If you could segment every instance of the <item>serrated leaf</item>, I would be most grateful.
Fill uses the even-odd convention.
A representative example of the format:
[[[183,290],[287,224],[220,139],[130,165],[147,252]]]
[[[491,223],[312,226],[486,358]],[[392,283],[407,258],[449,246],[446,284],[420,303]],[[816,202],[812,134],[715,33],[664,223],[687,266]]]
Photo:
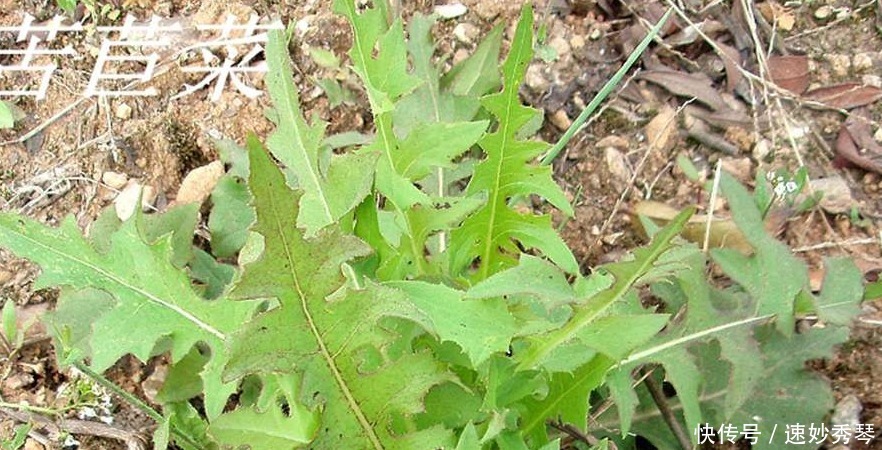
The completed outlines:
[[[547,420],[560,421],[573,424],[580,429],[584,429],[587,416],[589,394],[603,383],[605,373],[613,366],[614,361],[606,357],[599,355],[572,373],[552,373],[547,395],[540,400],[536,399],[530,399],[524,402],[527,410],[523,418],[521,429],[524,436],[532,437],[535,442],[540,443],[548,440],[545,424]]]
[[[861,311],[859,305],[863,296],[862,280],[863,276],[852,260],[843,258],[825,260],[825,271],[821,293],[815,298],[817,314],[825,321],[834,325],[847,326]]]
[[[470,288],[466,293],[466,298],[475,299],[499,297],[514,295],[534,295],[551,304],[558,304],[572,301],[576,299],[575,292],[560,269],[544,260],[527,254],[522,254],[518,265],[507,270],[498,273]]]
[[[673,241],[695,210],[690,208],[683,211],[664,228],[654,235],[650,245],[635,250],[633,259],[601,266],[598,270],[612,276],[615,280],[610,287],[588,298],[582,299],[582,304],[577,305],[571,318],[562,326],[547,333],[530,337],[528,349],[518,357],[521,370],[536,368],[559,346],[576,338],[593,322],[605,316],[611,307],[627,299],[633,288],[665,276],[672,276],[684,268],[675,260],[670,262],[669,254],[681,252],[682,245],[676,245]]]
[[[334,0],[333,7],[334,12],[345,16],[350,22],[354,30],[355,40],[349,54],[354,64],[354,69],[364,81],[373,114],[377,115],[392,112],[395,100],[402,95],[410,92],[418,86],[420,81],[407,72],[407,57],[403,34],[403,28],[400,20],[396,20],[390,28],[386,23],[386,12],[380,7],[357,11],[354,0]],[[373,51],[379,46],[379,51]]]
[[[188,277],[171,263],[172,250],[169,238],[149,245],[135,223],[141,215],[137,214],[112,235],[107,253],[97,253],[82,236],[73,217],[66,218],[58,229],[51,229],[29,219],[6,213],[0,215],[0,245],[40,265],[43,271],[35,284],[36,289],[53,286],[67,286],[74,289],[98,288],[112,295],[116,304],[103,314],[94,318],[88,339],[91,345],[92,366],[101,372],[129,352],[143,360],[149,358],[157,341],[171,339],[172,361],[180,360],[196,343],[203,342],[210,348],[213,355],[202,374],[205,387],[206,409],[210,418],[219,415],[228,397],[235,389],[235,383],[221,383],[220,374],[227,336],[251,315],[254,305],[248,302],[236,303],[224,299],[205,301],[192,290]],[[88,305],[80,304],[72,307],[87,310]]]
[[[508,349],[511,339],[517,331],[515,320],[507,310],[505,303],[501,298],[470,300],[463,299],[463,292],[439,284],[412,281],[408,282],[388,282],[387,285],[405,292],[410,302],[426,315],[431,323],[431,330],[435,332],[442,341],[451,341],[460,346],[469,358],[474,368],[480,365],[493,353],[503,353]]]
[[[228,173],[220,179],[211,195],[211,201],[214,206],[209,216],[208,224],[211,235],[211,243],[212,253],[218,257],[230,257],[235,255],[245,243],[248,227],[254,220],[253,211],[248,208],[248,202],[250,198],[247,188],[241,179]]]
[[[714,259],[729,276],[746,289],[756,301],[756,315],[773,314],[777,316],[776,324],[781,332],[789,336],[793,331],[795,321],[793,311],[794,299],[799,292],[808,286],[808,272],[804,264],[795,257],[787,246],[766,233],[761,214],[755,204],[753,199],[742,185],[730,175],[723,173],[720,182],[721,189],[728,201],[733,213],[733,219],[744,235],[747,241],[755,250],[755,254],[749,257],[730,249],[714,249],[712,253]]]
[[[521,104],[518,91],[532,56],[532,34],[533,18],[531,6],[525,4],[512,43],[510,52],[503,66],[504,85],[502,91],[482,98],[482,105],[498,119],[497,130],[484,136],[478,143],[487,155],[476,167],[466,192],[471,195],[485,192],[488,198],[487,203],[451,234],[451,273],[459,273],[477,259],[480,265],[476,277],[478,281],[515,264],[520,251],[516,243],[541,250],[546,256],[569,272],[578,273],[578,265],[570,251],[551,226],[550,217],[519,213],[509,207],[508,200],[516,196],[539,195],[567,214],[572,214],[572,209],[561,190],[552,179],[549,167],[536,165],[533,160],[547,148],[547,144],[537,141],[518,140],[516,134],[533,116],[533,110]]]
[[[407,433],[392,426],[393,417],[413,415],[422,409],[421,399],[429,388],[450,378],[427,353],[407,354],[394,361],[372,356],[384,350],[392,336],[375,325],[381,318],[387,316],[418,318],[418,314],[396,290],[369,283],[359,291],[347,287],[341,268],[345,262],[368,253],[368,247],[354,236],[342,234],[336,226],[327,227],[308,239],[288,218],[297,213],[300,194],[290,190],[281,172],[252,137],[249,142],[251,174],[250,183],[257,220],[252,230],[262,236],[265,248],[259,258],[245,265],[243,275],[229,295],[239,298],[276,298],[280,305],[247,324],[231,343],[231,357],[224,374],[229,380],[253,373],[296,373],[302,376],[302,392],[297,400],[311,409],[321,405],[323,422],[334,425],[321,427],[312,445],[316,448],[356,447],[361,448],[397,448],[407,442],[423,442],[426,449],[452,437],[436,428]]]
[[[503,26],[498,24],[488,33],[470,56],[453,67],[441,80],[442,87],[457,95],[464,96],[481,96],[499,87],[500,81],[498,61],[501,47]]]
[[[308,235],[312,235],[322,228],[336,222],[344,215],[356,207],[368,193],[373,179],[372,162],[376,156],[368,154],[331,155],[326,166],[322,164],[330,150],[322,145],[326,124],[314,119],[312,125],[307,124],[300,111],[299,98],[291,69],[286,43],[280,31],[271,31],[266,51],[269,68],[267,75],[268,91],[276,108],[277,130],[269,136],[267,144],[271,152],[289,169],[295,173],[298,186],[304,190],[297,223],[305,228]]]
[[[196,288],[205,299],[214,299],[220,296],[232,280],[235,274],[235,268],[229,265],[220,263],[205,251],[198,249],[194,249],[194,257],[190,265],[191,277],[202,284]]]
[[[847,340],[848,330],[843,328],[813,329],[806,333],[785,337],[770,326],[765,326],[757,330],[757,338],[763,345],[749,355],[761,362],[756,377],[764,381],[757,384],[747,400],[735,410],[727,413],[726,398],[731,388],[731,369],[720,362],[721,354],[718,345],[705,345],[696,350],[694,360],[703,376],[699,398],[704,415],[702,423],[707,423],[717,429],[724,424],[731,424],[740,431],[745,424],[758,425],[759,438],[752,448],[767,450],[777,449],[818,448],[817,444],[786,444],[785,430],[789,425],[798,424],[819,426],[824,423],[833,403],[832,393],[828,384],[817,374],[806,368],[806,363],[813,359],[831,357],[833,347]],[[661,450],[677,450],[681,448],[650,398],[635,418],[632,432],[645,437]],[[683,405],[678,397],[670,397],[667,404],[679,420],[683,420]],[[599,418],[599,427],[617,427],[609,418],[615,411],[611,411]],[[690,434],[695,438],[694,428]]]
[[[316,431],[318,424],[313,414],[303,408],[296,405],[289,404],[287,413],[282,411],[281,406],[273,405],[268,411],[262,412],[253,407],[241,407],[232,412],[226,413],[217,418],[209,427],[208,433],[222,443],[238,447],[247,445],[251,450],[283,450],[303,447],[310,443]]]
[[[694,427],[701,423],[702,411],[699,397],[703,375],[690,350],[701,344],[716,340],[721,345],[723,358],[733,365],[730,386],[725,399],[726,411],[733,412],[747,399],[759,380],[757,374],[762,368],[760,361],[754,356],[759,350],[752,336],[752,326],[767,320],[770,316],[754,316],[752,306],[748,299],[739,298],[712,288],[704,278],[705,259],[700,253],[689,257],[692,270],[680,272],[675,283],[679,290],[659,291],[661,298],[667,302],[671,295],[681,295],[686,298],[685,320],[669,326],[665,333],[650,341],[646,346],[623,361],[616,370],[624,377],[640,364],[655,362],[663,365],[668,379],[675,388],[684,411],[687,427]],[[623,433],[628,431],[634,409],[619,408],[619,412]],[[615,389],[612,394],[617,398],[624,398],[632,395]],[[619,383],[615,386],[630,391],[630,385]],[[675,299],[671,299],[670,303],[680,303]]]

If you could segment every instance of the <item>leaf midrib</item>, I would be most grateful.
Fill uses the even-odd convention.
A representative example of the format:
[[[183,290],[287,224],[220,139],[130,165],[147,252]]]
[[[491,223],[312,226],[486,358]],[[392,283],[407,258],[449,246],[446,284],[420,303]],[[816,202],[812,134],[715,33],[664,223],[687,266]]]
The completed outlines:
[[[519,101],[517,86],[520,81],[515,75],[527,47],[523,42],[515,43],[517,50],[514,61],[512,79],[507,81],[510,85],[504,86],[503,90],[508,90],[506,101],[505,117],[499,117],[502,129],[496,131],[502,135],[502,142],[496,167],[493,188],[491,192],[491,201],[487,202],[490,210],[484,248],[481,258],[482,267],[480,273],[480,279],[485,279],[489,276],[491,264],[490,257],[492,252],[496,225],[495,222],[499,205],[500,189],[502,168],[506,159],[505,155],[508,145],[509,130],[514,104]]]
[[[98,266],[70,254],[65,253],[51,246],[45,244],[28,236],[12,230],[9,230],[25,241],[30,243],[53,254],[57,255],[63,259],[67,259],[77,264],[84,266],[111,281],[142,296],[155,303],[170,310],[196,325],[197,327],[223,341],[226,341],[226,335],[215,328],[184,309],[178,306],[168,302],[157,296],[135,285],[128,283],[125,279],[105,270]]]
[[[284,91],[283,100],[285,108],[280,113],[280,122],[283,115],[292,128],[296,143],[294,150],[300,153],[306,163],[307,171],[317,193],[321,203],[327,223],[334,223],[334,218],[324,190],[317,173],[318,168],[314,166],[306,149],[305,142],[302,135],[303,134],[294,111],[300,111],[300,106],[297,102],[293,100],[297,95],[293,88],[294,84],[283,81],[282,83]],[[281,64],[285,64],[288,58],[282,58]]]

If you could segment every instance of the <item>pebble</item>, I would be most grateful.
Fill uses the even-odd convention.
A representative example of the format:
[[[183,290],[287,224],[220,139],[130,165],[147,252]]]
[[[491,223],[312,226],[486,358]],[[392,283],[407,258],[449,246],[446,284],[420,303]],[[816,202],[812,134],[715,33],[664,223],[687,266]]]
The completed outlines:
[[[101,179],[102,183],[113,189],[118,190],[122,189],[126,184],[128,180],[127,175],[122,173],[111,171],[106,171],[101,175]]]
[[[881,144],[882,144],[882,126],[880,126],[876,131],[873,136],[875,140]]]
[[[157,193],[154,187],[149,185],[143,186],[138,183],[130,181],[129,183],[116,198],[114,202],[115,210],[119,219],[124,221],[131,217],[134,213],[137,205],[137,199],[143,188],[143,194],[141,197],[141,205],[142,211],[148,210],[154,203]]]
[[[463,48],[458,48],[455,52],[453,56],[452,63],[455,65],[467,59],[470,55],[470,54],[467,50]]]
[[[22,449],[25,450],[43,450],[46,448],[41,444],[33,439],[28,439],[25,443]]]
[[[752,155],[756,161],[765,161],[772,153],[772,148],[770,140],[766,139],[762,139],[754,145],[752,151]]]
[[[604,158],[610,172],[614,178],[622,182],[627,182],[631,176],[631,172],[624,154],[618,150],[612,147],[606,147],[604,150]]]
[[[831,54],[826,56],[827,61],[830,63],[831,69],[834,76],[843,77],[848,76],[851,63],[851,59],[847,55],[839,54]]]
[[[878,88],[882,88],[882,77],[875,75],[867,74],[862,76],[862,83],[865,85],[874,87]]]
[[[812,179],[809,184],[811,188],[810,192],[823,192],[823,196],[819,203],[822,209],[832,214],[847,214],[856,203],[847,182],[841,176],[830,176],[832,177]]]
[[[119,103],[116,107],[114,113],[115,117],[122,120],[126,120],[132,117],[133,108],[126,103]]]
[[[462,16],[468,12],[468,8],[461,3],[451,3],[453,4],[439,5],[435,6],[434,11],[440,18],[445,19],[451,19]]]
[[[814,13],[814,17],[819,20],[826,20],[830,18],[833,14],[833,8],[829,5],[823,5],[816,9]]]
[[[475,39],[479,36],[480,30],[476,26],[469,23],[464,22],[456,25],[453,31],[453,33],[457,40],[465,44],[469,44],[473,43]]]
[[[194,169],[188,173],[182,181],[175,200],[177,204],[198,203],[202,203],[211,193],[225,172],[223,163],[219,161],[215,161],[207,165]]]
[[[628,140],[617,135],[609,135],[599,140],[595,145],[595,147],[600,148],[612,147],[623,151],[629,149],[629,144]]]
[[[549,120],[555,127],[562,131],[567,130],[572,124],[572,120],[568,117],[567,113],[563,109],[559,109],[549,116]]]
[[[653,150],[663,152],[669,150],[675,144],[677,131],[679,126],[676,115],[676,111],[670,106],[664,105],[658,112],[658,114],[646,125],[645,130],[647,140],[650,146]]]
[[[528,67],[525,76],[525,83],[529,89],[530,89],[534,92],[538,93],[547,91],[550,86],[550,81],[545,77],[543,65],[539,64],[533,64]]]
[[[599,28],[596,28],[592,29],[588,37],[590,40],[594,41],[600,39],[600,37],[602,37],[603,32]]]
[[[579,50],[584,47],[586,43],[585,38],[580,35],[573,35],[575,36],[571,37],[569,43],[571,48],[575,50]]]
[[[568,41],[562,37],[558,36],[551,39],[549,44],[556,52],[558,57],[562,59],[569,55],[571,51],[570,45]]]
[[[872,69],[874,65],[873,60],[870,54],[866,53],[858,53],[853,56],[852,61],[852,65],[855,71],[868,71]]]
[[[850,394],[841,399],[836,405],[832,416],[830,420],[832,425],[835,425],[851,427],[861,423],[860,419],[860,415],[862,411],[862,405],[859,398],[855,394]]]

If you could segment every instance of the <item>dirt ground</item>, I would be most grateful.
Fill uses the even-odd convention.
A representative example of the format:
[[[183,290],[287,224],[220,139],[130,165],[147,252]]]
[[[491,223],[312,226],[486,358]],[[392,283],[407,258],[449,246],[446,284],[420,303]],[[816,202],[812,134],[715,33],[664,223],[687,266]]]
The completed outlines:
[[[688,12],[665,29],[663,42],[652,45],[616,92],[554,162],[555,175],[575,206],[574,218],[556,217],[566,239],[585,268],[616,259],[644,240],[633,225],[637,204],[648,199],[679,208],[692,204],[706,209],[710,199],[703,187],[718,164],[752,186],[758,172],[806,167],[811,179],[831,180],[838,189],[818,206],[803,210],[787,207],[775,212],[775,231],[810,264],[814,288],[821,282],[823,258],[844,255],[853,258],[870,282],[882,271],[882,153],[874,153],[882,142],[882,2],[829,0],[759,4],[745,10],[742,2],[677,1]],[[13,129],[0,130],[0,210],[19,211],[53,226],[69,214],[85,229],[128,183],[153,186],[157,195],[151,206],[161,210],[175,200],[183,175],[218,158],[212,139],[244,140],[249,131],[265,137],[272,128],[263,111],[270,106],[266,95],[252,99],[228,86],[218,100],[211,100],[213,85],[177,99],[170,97],[199,82],[200,77],[180,69],[198,60],[198,53],[161,49],[155,77],[128,90],[154,86],[159,96],[83,97],[102,41],[94,26],[120,24],[127,13],[146,21],[154,14],[190,30],[199,24],[220,24],[227,12],[241,22],[253,14],[294,24],[295,76],[306,110],[331,123],[328,133],[371,128],[365,97],[356,90],[345,103],[333,105],[316,80],[335,78],[345,87],[354,85],[351,70],[318,65],[308,49],[326,49],[342,58],[351,41],[345,21],[331,13],[328,0],[296,0],[117,0],[101,2],[78,33],[61,33],[51,48],[73,47],[78,55],[60,57],[45,99],[6,96],[20,116]],[[553,143],[619,67],[641,37],[646,23],[654,23],[668,5],[663,1],[536,0],[537,22],[545,31],[540,57],[530,66],[522,98],[547,113],[541,136]],[[861,421],[882,430],[882,301],[865,303],[850,340],[831,360],[816,362],[813,367],[832,382],[839,408],[856,407]],[[70,394],[59,391],[76,380],[69,370],[59,370],[46,330],[37,325],[30,330],[20,351],[11,358],[0,359],[1,401],[51,408]],[[438,54],[454,62],[464,58],[495,24],[506,23],[505,40],[509,39],[520,7],[518,0],[461,0],[468,12],[438,23]],[[0,301],[14,302],[23,321],[52,309],[57,292],[33,290],[36,268],[0,250]],[[140,398],[150,399],[165,367],[160,357],[145,365],[124,359],[107,376]],[[26,12],[43,22],[62,12],[53,1],[0,0],[0,26],[18,26]],[[152,422],[114,398],[110,428],[148,436]],[[125,441],[94,429],[75,436],[83,449],[126,449]],[[400,6],[405,17],[417,12],[430,13],[442,0],[403,0]],[[0,73],[0,86],[36,86],[33,73]],[[0,437],[10,437],[17,418],[0,407]],[[26,449],[55,448],[46,434],[31,433]],[[174,48],[195,44],[206,35],[187,33],[175,37]],[[12,32],[0,32],[0,47],[22,49]],[[261,74],[244,76],[248,85],[263,90]],[[11,65],[17,56],[0,55],[0,65]],[[882,449],[882,437],[869,446],[852,447]],[[75,14],[78,19],[89,13],[81,4]],[[119,70],[143,69],[130,62]],[[772,78],[782,90],[761,81]]]

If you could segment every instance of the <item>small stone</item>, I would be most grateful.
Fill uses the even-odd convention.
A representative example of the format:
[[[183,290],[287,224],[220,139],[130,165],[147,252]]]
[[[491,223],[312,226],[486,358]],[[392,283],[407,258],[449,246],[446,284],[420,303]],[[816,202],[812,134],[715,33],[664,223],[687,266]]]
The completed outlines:
[[[832,214],[844,214],[849,212],[856,203],[847,182],[841,176],[830,176],[832,177],[814,179],[809,182],[810,190],[807,192],[822,192],[823,194],[819,203],[822,209]]]
[[[33,439],[27,439],[23,448],[23,450],[43,450],[46,448],[41,444]]]
[[[837,54],[826,55],[826,60],[830,63],[831,69],[834,76],[843,77],[848,76],[851,63],[851,59],[847,55]]]
[[[550,40],[549,45],[551,47],[556,51],[558,58],[562,59],[569,55],[571,51],[570,45],[568,41],[562,37],[558,36]]]
[[[154,203],[157,193],[155,187],[148,185],[142,186],[138,183],[130,181],[128,185],[123,189],[114,201],[115,210],[119,219],[125,221],[134,214],[137,203],[138,196],[141,195],[141,207],[142,211],[150,209]]]
[[[114,113],[115,117],[122,120],[126,120],[132,117],[133,108],[126,103],[119,103],[116,107]]]
[[[860,415],[862,411],[862,405],[860,399],[855,395],[851,394],[844,397],[836,404],[831,420],[831,424],[835,426],[844,426],[850,428],[861,423],[860,419]]]
[[[610,135],[603,138],[596,143],[594,147],[601,148],[612,147],[623,151],[627,150],[630,146],[628,140],[617,135]]]
[[[547,91],[550,86],[550,81],[545,77],[543,65],[541,64],[533,64],[528,67],[525,76],[525,83],[529,89],[530,89],[534,92],[538,93]]]
[[[814,13],[814,17],[819,20],[826,20],[830,18],[833,14],[833,8],[829,5],[823,5],[816,9]]]
[[[5,380],[4,385],[6,387],[10,390],[18,390],[24,388],[33,384],[35,380],[32,374],[27,372],[20,372],[14,374],[10,376]]]
[[[296,35],[302,38],[308,31],[310,27],[313,16],[306,16],[296,21],[294,28]]]
[[[599,28],[595,28],[594,29],[593,28],[588,36],[589,40],[595,41],[601,38],[603,33]]]
[[[571,120],[563,109],[561,109],[556,111],[550,115],[549,120],[555,127],[562,131],[567,130],[572,124]]]
[[[445,19],[452,19],[463,15],[468,12],[468,8],[461,3],[451,3],[453,4],[439,5],[435,6],[434,11],[440,18]]]
[[[874,87],[878,88],[882,88],[882,77],[875,75],[867,74],[862,76],[862,83],[865,85]]]
[[[118,190],[122,189],[126,184],[128,180],[127,175],[122,173],[111,171],[106,171],[101,175],[101,179],[102,183],[113,189]]]
[[[487,21],[491,21],[500,15],[501,11],[501,6],[499,2],[489,1],[479,1],[475,6],[474,12],[482,19]]]
[[[470,54],[467,50],[463,48],[460,48],[455,51],[453,56],[452,63],[455,65],[467,59],[470,55]]]
[[[755,144],[752,150],[752,154],[753,158],[757,161],[765,161],[772,153],[771,142],[767,139],[762,139]]]
[[[455,26],[453,33],[457,40],[465,44],[469,44],[473,43],[475,39],[479,36],[480,30],[476,26],[469,23],[460,23]]]
[[[752,180],[751,174],[752,164],[750,157],[737,158],[729,157],[723,157],[720,162],[723,170],[733,175],[739,180],[743,182],[748,182]]]
[[[868,71],[872,69],[874,65],[873,60],[870,54],[866,53],[858,53],[853,56],[852,61],[852,65],[855,71]]]
[[[0,285],[4,285],[8,282],[13,278],[13,275],[11,271],[5,270],[0,269]]]
[[[624,154],[612,147],[606,147],[604,150],[604,155],[605,161],[610,172],[618,181],[627,182],[631,176],[631,172]]]
[[[202,203],[212,192],[220,179],[225,174],[223,162],[215,161],[207,165],[194,169],[186,175],[182,181],[175,200],[177,204]]]
[[[882,144],[882,126],[880,126],[875,132],[873,136],[876,141],[881,144]]]
[[[583,48],[585,46],[586,42],[584,37],[580,35],[573,35],[575,36],[571,37],[569,42],[570,46],[573,50],[579,50]]]
[[[645,130],[646,136],[648,143],[653,150],[663,152],[671,149],[676,141],[678,122],[676,116],[676,111],[668,105],[664,105],[653,119],[646,125]]]

